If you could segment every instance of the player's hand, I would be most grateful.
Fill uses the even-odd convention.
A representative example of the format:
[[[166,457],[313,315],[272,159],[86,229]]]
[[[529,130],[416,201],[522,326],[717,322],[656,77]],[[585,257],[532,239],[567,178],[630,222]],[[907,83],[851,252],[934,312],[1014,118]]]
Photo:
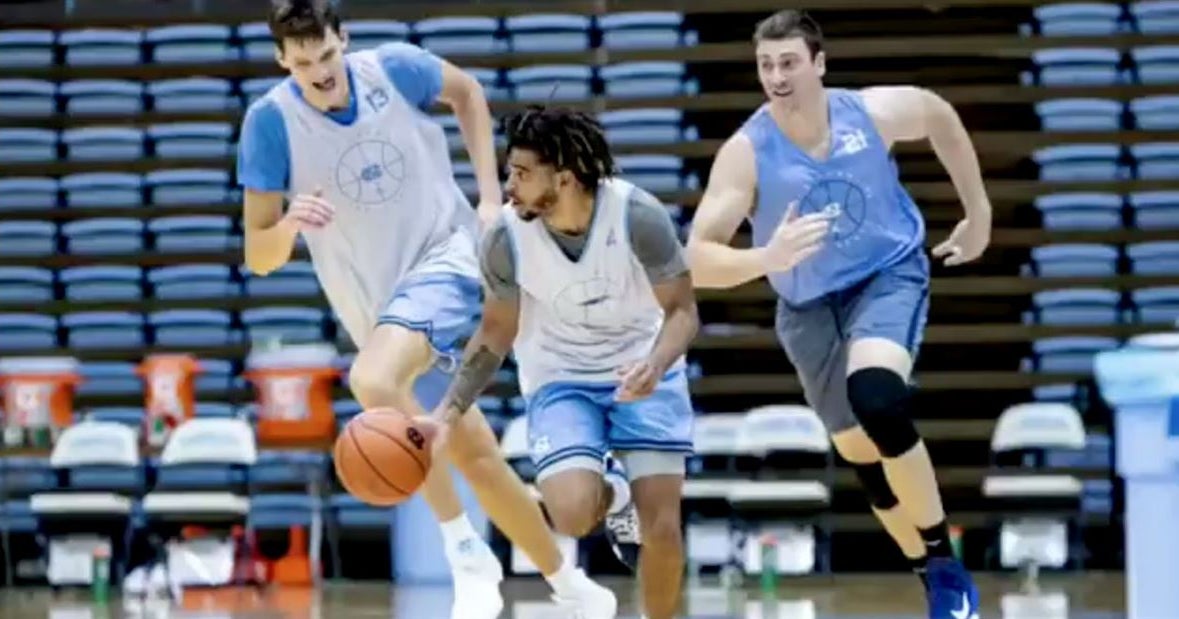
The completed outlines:
[[[955,266],[976,260],[981,256],[989,244],[991,228],[990,222],[966,218],[957,224],[947,239],[932,249],[932,255],[936,258],[945,258],[944,262],[945,266]]]
[[[650,362],[645,360],[625,365],[617,370],[620,380],[620,384],[614,395],[614,399],[619,402],[630,402],[640,400],[651,395],[662,377],[663,373]]]
[[[798,216],[798,201],[790,203],[782,220],[764,249],[764,255],[766,271],[770,273],[790,270],[819,251],[830,228],[831,215],[821,212]]]
[[[331,222],[335,214],[335,206],[322,197],[322,188],[318,188],[311,194],[298,194],[290,203],[282,220],[302,231],[320,229]]]

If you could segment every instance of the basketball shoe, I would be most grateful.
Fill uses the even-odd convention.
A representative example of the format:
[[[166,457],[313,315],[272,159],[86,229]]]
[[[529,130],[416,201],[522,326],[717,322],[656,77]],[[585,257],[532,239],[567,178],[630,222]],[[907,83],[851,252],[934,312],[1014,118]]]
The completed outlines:
[[[633,571],[637,573],[639,552],[641,547],[641,538],[637,511],[630,494],[629,481],[620,463],[615,458],[607,456],[604,477],[613,486],[615,494],[614,509],[606,514],[604,525],[605,533],[617,558]]]
[[[929,619],[979,619],[979,593],[971,577],[962,564],[954,558],[933,557],[928,560],[926,575],[928,585]]]
[[[504,608],[504,602],[500,587],[503,577],[503,569],[501,563],[484,541],[475,537],[467,537],[447,550],[447,557],[452,569],[454,598],[451,619],[497,619]]]
[[[581,569],[568,565],[563,568],[560,575],[550,580],[555,592],[552,599],[562,611],[562,616],[572,619],[615,619],[617,615],[617,598],[611,590],[593,581]]]

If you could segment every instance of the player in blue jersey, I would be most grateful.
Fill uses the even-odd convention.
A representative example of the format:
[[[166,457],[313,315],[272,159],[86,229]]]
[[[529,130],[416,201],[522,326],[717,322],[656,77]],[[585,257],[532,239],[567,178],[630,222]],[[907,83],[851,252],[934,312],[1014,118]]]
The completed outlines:
[[[902,185],[889,148],[896,142],[928,140],[952,179],[965,211],[965,217],[932,253],[950,267],[978,259],[990,241],[991,210],[972,143],[953,107],[932,91],[910,86],[875,87],[857,91],[828,88],[822,82],[826,70],[822,35],[813,18],[788,9],[759,22],[754,37],[759,78],[768,99],[718,151],[687,247],[693,278],[699,287],[730,288],[766,275],[778,296],[776,333],[801,379],[806,399],[823,419],[839,453],[855,467],[877,516],[923,578],[932,619],[969,619],[977,617],[979,595],[968,572],[952,556],[944,510],[931,460],[912,420],[910,374],[927,318],[930,279],[929,260],[924,251],[924,222],[916,205]],[[754,245],[748,250],[727,245],[743,218],[751,222]]]

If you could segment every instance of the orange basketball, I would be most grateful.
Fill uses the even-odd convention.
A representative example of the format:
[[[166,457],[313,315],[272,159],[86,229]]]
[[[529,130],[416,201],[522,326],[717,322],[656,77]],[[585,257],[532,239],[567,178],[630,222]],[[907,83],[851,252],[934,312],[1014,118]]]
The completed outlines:
[[[373,409],[359,414],[349,422],[336,440],[333,452],[337,476],[347,491],[361,501],[375,506],[391,506],[403,502],[415,493],[423,483],[431,464],[431,446],[437,427],[428,420],[416,419],[392,409]]]

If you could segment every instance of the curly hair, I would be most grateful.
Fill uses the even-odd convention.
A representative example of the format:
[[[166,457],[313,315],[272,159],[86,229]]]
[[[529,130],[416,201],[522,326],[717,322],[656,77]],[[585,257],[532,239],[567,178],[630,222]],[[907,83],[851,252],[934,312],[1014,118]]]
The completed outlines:
[[[568,170],[587,189],[595,189],[602,179],[612,176],[616,172],[615,163],[602,127],[594,117],[583,112],[565,108],[549,108],[538,106],[529,106],[526,110],[510,115],[503,120],[503,131],[506,136],[508,149],[522,149],[534,152],[542,163],[553,166],[559,171]]]

